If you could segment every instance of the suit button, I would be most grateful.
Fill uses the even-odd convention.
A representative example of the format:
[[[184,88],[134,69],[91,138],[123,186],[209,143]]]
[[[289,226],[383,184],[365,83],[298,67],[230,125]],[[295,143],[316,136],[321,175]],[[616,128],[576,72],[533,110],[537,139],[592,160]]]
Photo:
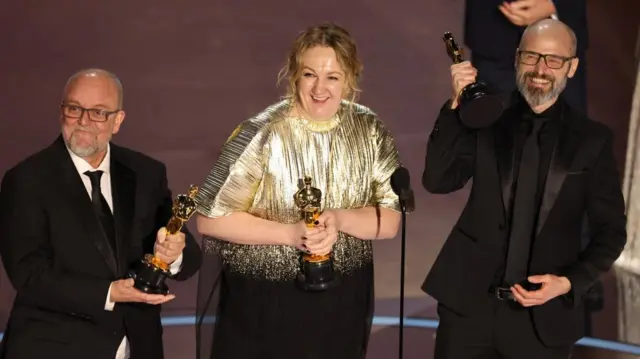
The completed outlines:
[[[498,227],[500,230],[504,230],[505,229],[505,225],[504,223],[500,223],[498,226]]]

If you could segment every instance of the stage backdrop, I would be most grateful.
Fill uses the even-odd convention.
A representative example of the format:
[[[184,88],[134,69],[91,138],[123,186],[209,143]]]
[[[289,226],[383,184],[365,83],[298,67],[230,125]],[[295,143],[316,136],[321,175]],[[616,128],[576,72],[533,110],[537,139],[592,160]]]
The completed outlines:
[[[406,274],[407,316],[435,318],[435,302],[418,289],[467,199],[467,189],[446,196],[430,195],[420,187],[420,178],[424,162],[425,143],[441,105],[450,94],[449,63],[441,37],[448,30],[462,41],[463,0],[327,0],[318,2],[226,0],[210,1],[96,1],[66,0],[31,2],[4,0],[0,14],[0,155],[0,174],[30,154],[50,144],[59,133],[58,112],[62,88],[68,76],[84,67],[102,67],[116,72],[124,83],[127,118],[115,141],[164,161],[168,165],[170,185],[175,192],[184,192],[190,183],[201,184],[223,143],[237,124],[277,100],[283,89],[276,89],[276,76],[297,33],[311,24],[329,20],[347,27],[356,38],[365,67],[361,85],[364,91],[360,102],[376,110],[395,135],[404,165],[411,171],[418,209],[409,217]],[[591,49],[588,58],[590,109],[591,116],[613,127],[617,135],[615,146],[619,162],[623,164],[635,70],[630,45],[636,43],[638,2],[590,2]],[[400,243],[398,239],[376,243],[376,315],[398,315]],[[164,307],[164,315],[190,315],[194,312],[196,280],[171,285],[178,298]],[[185,332],[165,331],[168,358],[190,358],[172,354],[192,351],[192,328]],[[374,329],[380,359],[395,354],[396,330]],[[0,330],[4,328],[14,294],[6,275],[0,275]],[[595,319],[615,329],[615,316],[602,312]],[[594,334],[615,340],[616,332],[599,330]],[[425,347],[424,340],[417,338],[406,343],[410,347]],[[606,302],[615,310],[615,298]]]

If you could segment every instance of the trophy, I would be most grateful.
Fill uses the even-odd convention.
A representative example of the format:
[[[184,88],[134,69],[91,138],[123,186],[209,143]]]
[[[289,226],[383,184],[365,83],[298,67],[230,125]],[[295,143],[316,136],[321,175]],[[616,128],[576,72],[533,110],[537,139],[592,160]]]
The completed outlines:
[[[466,126],[470,128],[481,128],[489,126],[499,118],[503,111],[503,104],[499,97],[490,91],[486,84],[479,82],[475,82],[464,87],[460,92],[458,98],[458,112],[461,122]],[[447,53],[455,65],[464,61],[463,54],[463,49],[458,46],[450,32],[445,32],[443,37],[446,47]]]
[[[297,283],[300,288],[307,291],[320,291],[328,289],[336,285],[338,281],[334,271],[332,253],[321,255],[302,253],[300,258],[301,266],[301,270],[297,277]],[[322,195],[320,190],[311,186],[312,179],[308,175],[304,179],[304,185],[294,196],[295,205],[300,209],[302,218],[308,228],[312,228],[316,226],[317,219],[320,215],[320,211]]]
[[[146,254],[137,269],[129,272],[128,278],[134,278],[134,287],[142,292],[153,294],[169,294],[169,289],[165,283],[165,279],[172,276],[169,270],[170,265],[164,262],[152,254]],[[198,191],[198,186],[191,185],[187,194],[178,195],[173,202],[172,209],[172,216],[166,225],[167,235],[178,233],[182,228],[184,223],[188,221],[195,212],[196,208],[195,197]]]

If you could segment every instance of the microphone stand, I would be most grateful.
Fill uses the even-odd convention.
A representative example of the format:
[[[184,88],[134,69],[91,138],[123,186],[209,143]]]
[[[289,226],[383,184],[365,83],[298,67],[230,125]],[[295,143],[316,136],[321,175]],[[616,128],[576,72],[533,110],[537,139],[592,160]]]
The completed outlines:
[[[401,257],[400,280],[400,304],[399,327],[399,359],[403,359],[403,337],[404,315],[404,300],[405,266],[405,257],[406,235],[406,202],[404,198],[405,196],[400,197],[401,213]],[[406,195],[404,190],[402,195]]]

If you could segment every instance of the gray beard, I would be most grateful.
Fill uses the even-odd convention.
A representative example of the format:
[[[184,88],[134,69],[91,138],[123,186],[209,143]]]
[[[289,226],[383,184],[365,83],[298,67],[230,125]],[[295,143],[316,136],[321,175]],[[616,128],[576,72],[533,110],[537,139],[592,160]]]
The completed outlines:
[[[80,147],[75,144],[74,135],[72,134],[69,139],[70,140],[65,140],[66,145],[69,150],[76,155],[83,158],[88,157],[93,155],[99,151],[98,145],[85,147]]]
[[[536,107],[555,99],[563,92],[566,87],[567,81],[567,77],[563,76],[558,83],[555,79],[551,83],[551,88],[548,92],[541,88],[531,87],[527,85],[527,78],[520,74],[518,74],[517,86],[520,93],[531,107]]]

